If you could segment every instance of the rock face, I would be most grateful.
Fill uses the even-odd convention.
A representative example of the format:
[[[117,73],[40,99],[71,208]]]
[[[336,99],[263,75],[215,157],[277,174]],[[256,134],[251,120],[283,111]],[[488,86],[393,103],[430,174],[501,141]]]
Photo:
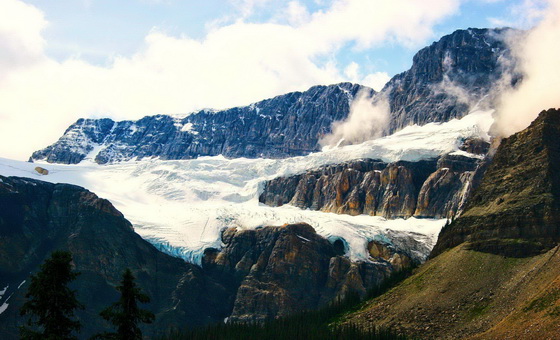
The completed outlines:
[[[387,164],[379,160],[366,159],[347,162],[342,164],[327,166],[294,176],[277,178],[266,183],[258,201],[273,206],[280,206],[284,204],[290,204],[301,208],[354,215],[365,214],[390,218],[410,217],[451,218],[462,210],[471,187],[471,181],[480,162],[478,158],[455,155],[446,155],[437,160],[410,162],[401,161]]]
[[[530,256],[547,250],[556,245],[560,240],[560,147],[557,142],[560,137],[560,111],[552,109],[540,113],[539,117],[526,129],[507,138],[503,139],[480,185],[471,197],[463,215],[453,223],[441,231],[438,241],[432,253],[435,256],[446,250],[464,242],[468,241],[474,249],[511,256]]]
[[[58,249],[72,251],[75,268],[82,274],[71,285],[78,290],[78,298],[87,308],[77,314],[83,325],[82,334],[84,338],[108,327],[98,315],[99,311],[108,306],[118,298],[118,294],[114,288],[119,282],[125,269],[129,267],[137,278],[137,282],[153,301],[145,306],[156,314],[155,325],[146,328],[145,335],[153,335],[160,329],[167,329],[172,325],[195,325],[221,320],[229,314],[228,306],[221,303],[227,297],[223,288],[209,277],[198,267],[161,253],[134,232],[130,223],[107,201],[80,187],[64,184],[53,184],[35,180],[0,176],[0,285],[7,288],[0,301],[7,309],[0,314],[0,339],[18,339],[17,325],[25,321],[19,317],[19,309],[23,303],[28,284],[30,272],[38,271],[38,267],[51,252]]]
[[[91,156],[96,162],[101,164],[135,158],[158,157],[165,159],[191,159],[200,156],[212,156],[221,154],[227,157],[261,157],[278,158],[297,155],[302,155],[319,150],[318,140],[329,133],[332,122],[345,119],[348,115],[352,99],[362,90],[372,94],[374,90],[357,84],[342,83],[329,86],[315,86],[304,92],[293,92],[246,106],[220,111],[203,110],[182,118],[163,115],[145,117],[137,121],[125,121],[115,122],[109,119],[80,119],[68,128],[62,137],[54,144],[33,154],[31,159],[36,160],[40,159],[55,163],[75,164],[86,158],[90,152],[95,151]]]
[[[430,259],[394,289],[364,305],[361,310],[348,316],[347,322],[362,327],[372,323],[393,328],[414,338],[441,339],[559,339],[560,329],[560,144],[560,110],[551,109],[542,112],[528,128],[502,140],[480,184],[471,197],[463,214],[442,230]]]
[[[389,127],[386,132],[391,133],[408,125],[450,120],[464,116],[474,104],[483,107],[492,101],[491,90],[496,83],[513,63],[500,63],[509,58],[509,52],[502,38],[513,30],[495,29],[467,29],[454,32],[420,51],[415,55],[411,69],[396,76],[376,95],[372,89],[356,84],[344,83],[327,86],[315,86],[304,92],[290,93],[242,107],[219,111],[202,110],[183,118],[161,115],[145,117],[137,121],[125,121],[115,122],[109,119],[81,119],[69,127],[61,138],[51,146],[33,153],[30,160],[45,160],[52,163],[76,164],[88,157],[101,164],[137,158],[156,157],[163,159],[191,159],[200,156],[223,155],[227,157],[260,157],[279,158],[306,154],[321,150],[318,141],[331,132],[332,123],[348,118],[352,101],[361,90],[373,96],[373,101],[387,97],[391,111]]]
[[[395,76],[387,83],[380,94],[388,98],[391,111],[389,132],[393,132],[409,125],[416,124],[421,125],[437,121],[444,121],[465,116],[474,105],[484,106],[492,104],[492,89],[501,79],[504,73],[512,73],[515,64],[504,41],[505,35],[517,33],[511,29],[482,29],[470,28],[466,30],[458,30],[421,50],[415,55],[411,69]],[[518,82],[521,76],[513,76],[512,83]]]
[[[137,278],[137,283],[153,300],[146,307],[156,314],[156,323],[145,327],[144,334],[153,337],[172,329],[223,321],[227,316],[234,320],[259,320],[323,306],[335,298],[356,292],[361,295],[395,271],[424,260],[417,255],[426,253],[425,245],[410,236],[392,235],[386,240],[369,242],[371,262],[352,262],[342,254],[346,252],[344,241],[339,239],[332,243],[318,235],[312,227],[306,224],[297,224],[251,230],[226,229],[223,233],[223,250],[209,249],[205,252],[202,268],[161,253],[134,232],[130,223],[107,201],[80,187],[64,184],[53,184],[31,179],[0,176],[0,288],[5,290],[0,292],[0,339],[18,339],[18,326],[25,321],[19,317],[19,309],[23,303],[29,277],[53,250],[68,250],[72,252],[75,269],[82,273],[70,286],[78,291],[78,298],[87,308],[76,313],[83,326],[80,338],[85,338],[108,327],[98,315],[99,311],[108,306],[119,297],[114,287],[118,284],[125,269],[129,267]]]
[[[220,251],[215,249],[207,249],[204,257],[203,268],[210,275],[221,282],[227,282],[233,291],[237,291],[233,303],[233,308],[230,321],[257,321],[305,310],[312,310],[324,305],[336,298],[342,298],[353,291],[363,296],[369,288],[379,284],[391,273],[418,262],[412,255],[395,250],[392,246],[379,242],[370,242],[369,249],[383,249],[384,251],[370,251],[373,262],[364,262],[354,263],[344,256],[344,244],[339,240],[333,244],[318,235],[310,225],[302,223],[251,230],[226,229],[223,233],[224,248]]]

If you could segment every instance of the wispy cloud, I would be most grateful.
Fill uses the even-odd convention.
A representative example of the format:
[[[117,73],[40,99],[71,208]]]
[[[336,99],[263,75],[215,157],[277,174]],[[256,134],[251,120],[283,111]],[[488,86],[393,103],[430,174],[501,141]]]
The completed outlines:
[[[422,44],[433,35],[432,27],[458,10],[459,0],[399,0],[389,1],[353,0],[336,0],[327,8],[312,13],[296,2],[285,3],[285,12],[291,16],[291,22],[251,23],[241,19],[229,24],[217,23],[203,39],[193,39],[187,36],[172,36],[155,30],[146,36],[143,48],[129,57],[117,57],[105,67],[93,65],[77,57],[60,62],[48,58],[44,52],[45,42],[41,32],[47,24],[42,11],[19,0],[2,0],[0,4],[0,95],[0,156],[22,158],[34,150],[55,141],[67,125],[82,116],[108,116],[119,119],[135,119],[147,114],[164,113],[186,113],[201,107],[221,108],[245,104],[293,90],[303,90],[312,85],[350,80],[379,88],[389,77],[381,72],[365,73],[358,64],[337,65],[330,57],[344,46],[365,49],[388,41],[408,46]],[[246,13],[258,9],[266,0],[239,1]]]
[[[522,83],[514,89],[505,92],[501,98],[501,104],[498,108],[496,126],[498,134],[507,136],[528,126],[538,113],[544,109],[560,107],[560,69],[557,64],[560,59],[560,9],[560,0],[551,0],[546,3],[548,5],[544,19],[535,27],[527,33],[525,37],[511,40],[510,44],[515,56],[518,60],[523,77]],[[529,18],[536,12],[542,13],[542,2],[539,1],[533,11],[528,8]]]

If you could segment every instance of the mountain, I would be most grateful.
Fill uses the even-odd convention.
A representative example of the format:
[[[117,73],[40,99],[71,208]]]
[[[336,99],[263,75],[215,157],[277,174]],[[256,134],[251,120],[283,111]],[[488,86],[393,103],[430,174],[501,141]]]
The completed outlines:
[[[327,86],[315,86],[304,92],[293,92],[246,106],[219,111],[203,110],[182,118],[164,115],[149,116],[136,121],[125,121],[115,122],[110,119],[80,119],[69,127],[61,138],[52,145],[33,153],[29,160],[45,160],[51,163],[76,164],[88,157],[100,164],[150,157],[158,157],[162,159],[190,159],[202,156],[222,155],[226,157],[275,158],[303,155],[321,150],[319,141],[331,132],[333,122],[345,120],[349,115],[352,102],[360,92],[364,92],[375,101],[386,98],[390,107],[389,134],[413,124],[423,125],[430,122],[444,122],[454,118],[461,118],[476,106],[480,108],[491,107],[492,99],[492,88],[498,84],[505,73],[511,73],[513,63],[502,62],[511,58],[503,37],[514,31],[509,29],[467,29],[454,32],[420,51],[415,55],[411,69],[392,78],[380,93],[361,85],[346,83]]]
[[[497,150],[492,162],[462,215],[443,229],[429,261],[420,267],[415,273],[392,290],[378,298],[368,302],[361,310],[349,316],[345,322],[359,325],[368,322],[394,327],[405,333],[419,337],[445,339],[465,338],[476,339],[503,339],[512,338],[535,339],[556,339],[560,333],[560,229],[558,219],[560,150],[556,142],[560,137],[560,110],[551,109],[542,112],[528,128],[503,140]]]
[[[109,202],[82,188],[66,184],[55,184],[24,178],[0,176],[0,284],[4,290],[0,302],[0,339],[18,339],[17,325],[24,322],[19,313],[29,282],[29,274],[38,271],[38,266],[55,250],[68,250],[72,252],[75,269],[82,273],[70,286],[78,291],[78,300],[88,307],[77,314],[83,325],[83,337],[108,327],[97,314],[117,299],[118,294],[114,287],[118,284],[125,269],[129,267],[137,278],[137,282],[153,300],[147,307],[156,314],[156,322],[151,329],[165,329],[174,324],[189,325],[201,324],[219,320],[228,315],[228,306],[222,303],[227,297],[220,285],[204,275],[201,268],[160,252],[134,232],[130,223]]]
[[[31,160],[45,160],[52,163],[77,164],[88,156],[100,164],[128,160],[135,158],[158,157],[162,159],[189,159],[205,156],[223,155],[230,158],[241,157],[255,158],[259,157],[278,158],[297,155],[302,155],[319,150],[318,140],[329,133],[332,122],[345,119],[348,115],[352,101],[359,91],[374,93],[372,89],[356,84],[342,83],[328,86],[315,86],[304,92],[294,92],[258,102],[248,106],[219,111],[202,110],[182,118],[164,115],[148,116],[136,121],[125,121],[115,122],[110,119],[80,119],[69,127],[59,141],[44,149],[33,153]]]
[[[417,255],[396,249],[389,238],[368,242],[369,261],[353,262],[345,255],[348,246],[340,239],[332,243],[317,234],[312,227],[304,223],[247,230],[232,227],[223,231],[221,249],[207,248],[200,267],[162,253],[134,232],[131,225],[111,203],[80,187],[67,184],[54,184],[26,178],[0,176],[0,315],[0,338],[5,339],[18,339],[17,327],[24,321],[19,315],[19,309],[23,303],[30,273],[36,272],[39,266],[52,251],[61,249],[72,251],[74,268],[81,273],[71,286],[87,309],[76,313],[84,326],[80,338],[85,338],[108,327],[97,314],[119,297],[115,289],[127,267],[136,275],[138,284],[153,300],[146,307],[156,314],[155,324],[144,327],[144,334],[152,336],[174,329],[220,322],[229,317],[233,320],[261,320],[307,309],[316,309],[339,297],[354,293],[362,295],[394,272],[419,262]],[[406,242],[412,250],[423,247],[413,239],[397,236],[395,241]]]
[[[310,225],[303,223],[285,225],[280,227],[266,227],[253,230],[226,229],[221,236],[225,246],[220,250],[211,248],[206,249],[202,264],[206,273],[232,289],[233,308],[228,320],[235,321],[258,321],[308,310],[314,310],[327,304],[337,298],[343,298],[349,294],[356,293],[363,297],[369,289],[378,285],[394,272],[401,270],[419,262],[414,255],[397,249],[385,241],[370,241],[368,245],[369,261],[353,262],[343,254],[348,250],[341,238],[332,243],[318,235]],[[411,237],[409,242],[415,241]]]
[[[388,98],[391,114],[389,134],[411,124],[423,125],[432,122],[440,122],[462,117],[476,106],[485,109],[493,107],[493,99],[496,89],[500,89],[501,85],[513,85],[520,80],[521,76],[515,72],[515,62],[505,41],[508,36],[520,33],[515,30],[507,28],[501,29],[484,29],[470,28],[466,30],[458,30],[421,50],[414,56],[412,67],[408,70],[393,77],[379,94]],[[512,84],[500,84],[504,75],[510,75]]]

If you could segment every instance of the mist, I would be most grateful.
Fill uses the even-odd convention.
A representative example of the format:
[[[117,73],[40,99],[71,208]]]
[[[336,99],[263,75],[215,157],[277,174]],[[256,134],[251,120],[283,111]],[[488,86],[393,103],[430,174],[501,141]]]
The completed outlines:
[[[505,90],[499,99],[495,117],[495,125],[492,133],[498,136],[506,137],[527,127],[537,116],[542,110],[560,107],[560,0],[548,0],[549,6],[543,19],[522,38],[512,39],[508,42],[514,56],[517,60],[519,70],[523,76],[523,82],[514,88]]]
[[[374,139],[382,136],[387,129],[389,123],[390,111],[390,107],[387,98],[381,95],[374,96],[370,90],[362,89],[356,96],[351,105],[349,115],[346,120],[333,123],[332,128],[332,133],[319,141],[320,145],[324,146],[332,147],[351,144],[358,144],[368,140]]]

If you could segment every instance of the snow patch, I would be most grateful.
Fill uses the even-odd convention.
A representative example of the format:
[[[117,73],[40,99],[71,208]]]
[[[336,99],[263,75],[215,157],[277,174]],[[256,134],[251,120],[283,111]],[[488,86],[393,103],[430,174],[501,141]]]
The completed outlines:
[[[310,240],[300,235],[296,235],[298,238],[306,242],[311,242]]]
[[[6,311],[9,306],[8,302],[12,296],[14,294],[12,293],[4,302],[1,306],[0,304],[0,315],[4,312]]]
[[[193,125],[193,124],[189,122],[189,123],[184,124],[181,128],[182,133],[183,132],[187,132],[196,135],[198,134],[198,131],[194,130]]]
[[[1,299],[3,295],[4,295],[9,287],[9,285],[7,285],[7,286],[2,289],[4,290],[0,290],[0,299]]]

